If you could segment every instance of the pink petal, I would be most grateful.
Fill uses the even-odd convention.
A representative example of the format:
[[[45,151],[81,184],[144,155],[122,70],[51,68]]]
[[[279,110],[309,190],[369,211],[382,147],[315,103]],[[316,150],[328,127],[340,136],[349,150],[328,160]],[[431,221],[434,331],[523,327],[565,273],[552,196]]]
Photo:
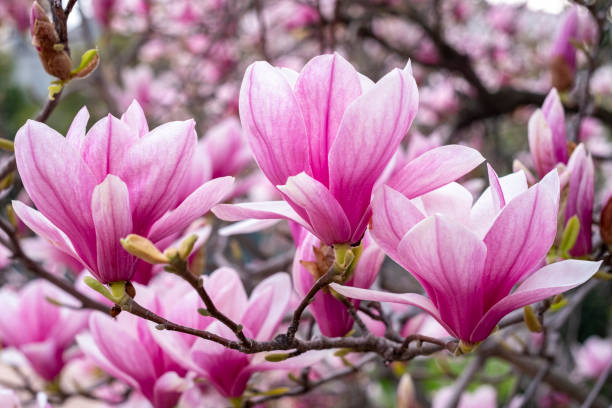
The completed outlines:
[[[312,171],[312,176],[326,186],[329,186],[328,154],[335,138],[344,113],[351,102],[361,94],[361,87],[358,74],[352,65],[338,54],[334,54],[318,56],[312,59],[304,66],[294,87],[295,96],[300,106],[309,135],[310,164]]]
[[[94,174],[98,183],[102,182],[109,173],[118,174],[126,153],[138,140],[137,136],[125,123],[109,114],[108,117],[101,119],[93,125],[83,140],[80,147],[81,156]]]
[[[176,204],[176,197],[181,185],[180,181],[185,177],[192,159],[197,140],[193,120],[166,123],[153,130],[131,147],[127,153],[121,169],[117,174],[126,184],[130,193],[130,204],[132,209],[134,228],[134,232],[142,235],[146,235],[151,225]]]
[[[594,194],[594,166],[592,158],[586,152],[583,144],[580,144],[573,152],[568,165],[568,170],[570,174],[569,193],[565,213],[565,223],[574,215],[578,216],[580,223],[580,228],[578,237],[574,247],[570,250],[570,254],[574,256],[581,256],[589,254],[592,248],[592,229],[591,231]]]
[[[202,185],[192,193],[175,209],[167,213],[154,223],[149,233],[148,237],[151,241],[156,242],[175,233],[180,232],[196,219],[204,215],[210,210],[212,206],[224,200],[232,191],[234,184],[234,178],[229,176],[211,180]]]
[[[491,191],[493,207],[496,213],[500,211],[506,204],[506,203],[501,185],[497,175],[495,171],[489,163],[487,163],[487,167],[489,180]]]
[[[239,105],[240,117],[250,145],[256,160],[268,179],[275,185],[284,184],[288,177],[299,173],[308,169],[308,137],[303,117],[297,101],[289,84],[281,72],[265,62],[260,61],[249,66],[246,71],[240,92]]]
[[[469,147],[458,145],[446,145],[427,151],[408,163],[391,178],[388,185],[409,198],[413,198],[426,193],[451,182],[466,174],[485,160],[479,152]]]
[[[469,226],[470,214],[473,198],[471,192],[457,182],[452,182],[425,194],[413,200],[415,205],[421,204],[425,214],[430,215],[437,214],[441,214],[455,221],[464,225]]]
[[[176,372],[166,372],[156,381],[153,389],[154,397],[153,401],[155,408],[172,408],[176,407],[180,397],[183,392],[185,385],[185,380],[180,377]]]
[[[333,290],[345,296],[350,298],[370,301],[389,302],[409,305],[417,307],[428,313],[438,321],[448,332],[455,336],[454,332],[441,318],[439,312],[430,299],[422,295],[414,293],[403,293],[405,294],[386,292],[340,285],[335,282],[329,285]]]
[[[415,80],[407,70],[394,70],[382,78],[374,87],[357,98],[346,110],[339,127],[337,136],[329,152],[330,190],[344,210],[353,229],[357,227],[369,205],[374,184],[383,171],[387,163],[395,153],[410,126],[418,108],[418,92]]]
[[[252,218],[255,219],[283,219],[292,220],[310,230],[310,225],[285,201],[263,201],[261,202],[230,204],[219,204],[212,208],[212,211],[218,218],[229,221],[238,221]]]
[[[369,288],[375,281],[385,256],[384,252],[366,234],[365,241],[365,247],[358,261],[354,271],[353,277],[350,282],[351,285],[362,288]]]
[[[137,138],[141,138],[147,134],[149,130],[145,114],[137,100],[134,99],[126,111],[121,117],[121,121],[130,127],[134,132],[135,130]]]
[[[473,233],[464,226],[439,215],[434,215],[422,221],[409,231],[399,244],[400,264],[419,280],[429,295],[439,312],[441,317],[461,339],[467,339],[483,313],[483,295],[487,289],[483,280],[483,271],[487,250],[483,242]]]
[[[558,162],[562,163],[566,163],[568,159],[568,154],[565,121],[564,109],[557,91],[554,87],[547,96],[542,106],[542,111],[551,129],[555,156]]]
[[[531,155],[538,174],[541,178],[557,165],[557,160],[555,153],[552,136],[552,132],[550,126],[541,110],[536,110],[532,115],[528,123],[528,136]]]
[[[90,207],[92,191],[96,184],[95,177],[74,148],[59,134],[44,124],[29,120],[18,132],[15,139],[15,154],[18,170],[26,190],[39,211],[70,238],[78,254],[89,263],[95,259],[95,237]]]
[[[94,190],[91,201],[93,220],[96,232],[97,262],[97,270],[92,272],[97,279],[104,283],[131,279],[134,271],[133,267],[136,259],[121,247],[120,239],[128,235],[132,230],[132,219],[130,210],[129,193],[127,187],[123,181],[114,175],[108,175]]]
[[[484,241],[488,249],[487,259],[485,269],[487,284],[489,288],[486,292],[485,308],[488,308],[508,294],[513,286],[522,278],[528,275],[538,267],[552,245],[556,235],[559,189],[559,179],[556,170],[552,170],[542,181],[508,203],[500,213],[485,237]]]
[[[397,252],[397,247],[404,236],[410,229],[424,218],[423,213],[407,198],[402,194],[388,186],[384,186],[374,194],[372,205],[373,210],[372,223],[372,236],[379,246],[396,261],[400,258]]]
[[[66,139],[68,142],[75,150],[80,151],[80,146],[82,141],[85,137],[86,131],[86,127],[90,116],[87,109],[84,105],[79,111],[73,120],[71,125],[66,135]]]
[[[276,187],[289,198],[293,204],[303,211],[306,215],[310,225],[315,234],[326,244],[343,243],[348,243],[351,238],[351,227],[342,208],[338,202],[324,185],[302,172],[295,176],[289,177],[286,184],[281,186]]]
[[[475,342],[480,341],[487,337],[502,317],[514,310],[571,289],[583,283],[595,274],[602,262],[594,262],[574,260],[567,260],[545,266],[533,274],[527,279],[511,294],[503,298],[489,309],[471,335],[471,340]]]
[[[256,286],[250,297],[248,306],[242,319],[242,323],[249,329],[256,340],[264,341],[271,340],[288,308],[291,295],[291,283],[289,277],[286,273],[278,273],[267,278]]]
[[[240,320],[247,309],[248,299],[242,283],[238,274],[235,270],[227,267],[222,267],[213,272],[204,284],[207,291],[211,296],[217,307],[225,314],[229,317],[235,320]]]
[[[234,235],[247,234],[264,230],[273,226],[277,224],[281,220],[257,220],[251,219],[247,220],[241,221],[219,229],[219,234],[223,236],[230,236]]]
[[[46,240],[56,248],[68,255],[72,256],[76,259],[85,267],[92,268],[96,265],[94,259],[90,260],[91,264],[87,267],[87,263],[80,258],[66,234],[55,226],[52,222],[39,212],[26,205],[19,201],[12,201],[12,207],[18,217],[22,221],[33,231],[38,235]]]
[[[53,340],[47,340],[42,342],[32,343],[27,344],[20,347],[20,351],[24,354],[36,372],[47,381],[53,381],[60,372],[63,366],[62,353],[63,355],[63,349],[58,348]]]

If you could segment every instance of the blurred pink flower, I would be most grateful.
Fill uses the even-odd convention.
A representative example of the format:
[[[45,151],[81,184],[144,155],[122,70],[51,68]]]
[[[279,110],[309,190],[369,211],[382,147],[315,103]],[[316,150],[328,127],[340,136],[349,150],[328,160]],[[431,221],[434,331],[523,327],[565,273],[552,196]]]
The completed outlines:
[[[231,192],[233,181],[231,177],[215,179],[200,186],[182,201],[177,201],[177,194],[192,160],[197,141],[193,120],[167,123],[149,132],[145,117],[138,103],[134,102],[120,120],[110,115],[94,124],[86,134],[85,130],[89,115],[86,108],[80,109],[65,138],[41,122],[28,121],[19,131],[15,140],[15,153],[18,169],[26,190],[39,211],[33,209],[18,201],[13,201],[14,210],[21,220],[39,235],[53,243],[58,249],[77,259],[102,283],[132,279],[136,258],[127,253],[118,241],[130,233],[136,233],[156,242],[181,231]]]
[[[597,379],[612,363],[612,339],[608,338],[601,338],[596,336],[592,336],[587,339],[580,348],[579,348],[574,352],[574,356],[576,363],[576,371],[582,376],[593,379]]]
[[[569,260],[540,267],[555,238],[559,200],[559,178],[556,170],[552,171],[539,183],[528,189],[524,174],[520,172],[498,179],[493,169],[489,167],[490,186],[472,207],[472,193],[458,184],[452,183],[412,201],[394,189],[386,187],[377,193],[373,200],[372,234],[374,238],[387,254],[417,278],[430,298],[414,293],[399,294],[368,290],[332,284],[332,288],[345,296],[365,300],[398,302],[420,307],[438,320],[450,334],[469,344],[477,343],[487,338],[499,320],[513,310],[575,287],[590,278],[598,269],[600,263],[583,261]],[[513,292],[513,286],[522,282]]]
[[[239,121],[234,116],[223,120],[208,130],[201,141],[203,148],[208,155],[210,159],[212,167],[212,178],[227,176],[237,176],[252,160],[251,152],[243,135],[242,128]]]
[[[482,385],[471,392],[462,392],[457,408],[497,408],[497,393],[494,387],[489,385]],[[449,406],[453,391],[453,386],[445,387],[435,393],[432,403],[432,408],[445,408]]]
[[[4,346],[15,347],[24,354],[38,375],[47,381],[53,381],[66,363],[64,353],[72,343],[76,334],[85,327],[88,313],[54,305],[50,303],[47,299],[77,306],[77,301],[53,285],[42,280],[34,280],[17,292],[5,287],[0,289],[0,340]]]

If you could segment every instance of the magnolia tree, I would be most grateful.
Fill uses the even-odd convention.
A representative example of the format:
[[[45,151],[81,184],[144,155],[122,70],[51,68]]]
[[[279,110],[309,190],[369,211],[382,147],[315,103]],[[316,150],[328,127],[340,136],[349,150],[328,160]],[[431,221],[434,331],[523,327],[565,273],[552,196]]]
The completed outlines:
[[[608,407],[612,400],[612,199],[612,141],[611,0],[546,1],[553,13],[516,5],[460,0],[415,1],[273,0],[103,0],[4,0],[0,6],[0,71],[1,214],[0,219],[0,407],[403,407]]]

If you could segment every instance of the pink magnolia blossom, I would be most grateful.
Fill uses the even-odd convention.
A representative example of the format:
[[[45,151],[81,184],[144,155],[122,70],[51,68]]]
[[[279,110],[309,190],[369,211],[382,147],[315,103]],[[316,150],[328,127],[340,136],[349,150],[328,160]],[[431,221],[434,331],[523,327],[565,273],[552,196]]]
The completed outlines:
[[[372,221],[373,237],[388,255],[415,276],[430,298],[415,293],[399,294],[368,290],[332,284],[333,288],[343,295],[364,300],[390,301],[418,306],[436,318],[450,334],[469,344],[477,343],[487,338],[501,318],[513,310],[570,289],[584,282],[596,272],[600,263],[572,260],[554,263],[540,268],[555,238],[559,200],[559,178],[556,170],[550,172],[540,182],[528,189],[524,173],[520,172],[498,179],[493,169],[489,167],[490,186],[472,207],[472,194],[459,184],[453,183],[425,195],[418,199],[410,200],[394,189],[386,187],[376,194],[373,201],[374,214]],[[519,286],[513,291],[513,287],[520,282]]]
[[[487,385],[483,385],[471,392],[462,392],[457,408],[497,408],[497,393],[494,387]],[[435,395],[432,402],[432,408],[445,408],[449,406],[453,391],[453,387],[451,386],[440,389]]]
[[[573,216],[577,216],[580,223],[580,227],[577,241],[570,251],[571,256],[581,256],[589,254],[592,248],[592,230],[591,230],[594,199],[594,164],[590,154],[587,154],[584,145],[580,144],[574,151],[570,158],[567,169],[570,174],[569,185],[569,192],[565,212],[565,223]]]
[[[155,341],[149,329],[147,321],[128,313],[122,313],[114,319],[106,315],[96,312],[91,314],[89,321],[90,333],[83,333],[77,336],[77,342],[82,351],[102,369],[112,376],[124,382],[141,393],[153,404],[154,408],[173,408],[180,397],[182,380],[181,376],[185,374],[185,370],[178,365],[174,361]],[[136,301],[155,313],[159,314],[163,313],[162,305],[156,294],[150,289],[137,285]]]
[[[564,20],[559,29],[553,42],[550,56],[551,60],[552,78],[554,86],[564,90],[568,89],[572,84],[576,70],[576,49],[572,41],[577,41],[579,33],[578,31],[579,27],[578,6],[574,6],[566,15]]]
[[[596,336],[591,336],[584,343],[575,353],[576,369],[579,374],[585,377],[596,379],[612,364],[612,339],[608,338],[604,339]]]
[[[18,132],[15,141],[15,154],[18,168],[25,188],[38,210],[33,209],[18,201],[13,201],[14,210],[21,220],[39,235],[53,243],[56,247],[77,259],[102,283],[132,279],[136,258],[127,253],[121,246],[119,240],[132,232],[156,242],[183,230],[189,223],[206,213],[211,206],[223,200],[231,191],[233,183],[232,177],[215,179],[203,184],[181,201],[176,200],[183,180],[192,160],[197,141],[192,120],[167,123],[150,131],[140,107],[135,101],[119,120],[111,115],[95,123],[86,134],[85,129],[89,115],[84,107],[75,118],[65,138],[44,124],[30,120]]]
[[[97,0],[92,3],[94,16],[98,22],[102,25],[103,28],[108,29],[111,25],[113,14],[115,10],[116,0]]]
[[[302,228],[301,233],[297,242],[297,249],[293,264],[293,281],[294,287],[299,296],[303,298],[315,283],[314,270],[319,269],[317,273],[324,273],[328,270],[321,270],[330,267],[334,257],[328,258],[329,265],[317,265],[317,260],[315,254],[315,248],[320,251],[325,252],[325,248],[321,247],[322,242]],[[320,330],[323,335],[333,337],[341,337],[350,331],[354,322],[345,305],[326,290],[321,290],[315,296],[314,301],[310,303],[309,308],[315,319]],[[376,278],[384,257],[384,253],[372,240],[367,233],[362,241],[363,249],[351,278],[344,284],[361,288],[369,288]],[[357,310],[360,301],[353,301]],[[310,263],[309,268],[305,266],[304,262]]]
[[[153,335],[164,351],[185,368],[195,372],[206,379],[225,397],[240,397],[246,389],[247,382],[254,373],[276,369],[291,370],[311,364],[319,358],[318,353],[307,353],[298,357],[279,362],[269,362],[264,359],[264,354],[249,355],[225,347],[217,343],[180,333],[152,329]],[[291,295],[291,285],[288,275],[280,272],[264,280],[256,287],[248,298],[241,282],[236,272],[228,268],[220,268],[204,280],[204,285],[217,307],[230,318],[242,324],[246,335],[260,341],[272,340],[288,308]],[[229,339],[237,340],[232,331],[213,318],[200,315],[197,310],[204,306],[197,293],[189,287],[178,285],[167,295],[166,316],[169,320],[192,327],[212,332]],[[181,297],[181,302],[176,302],[177,295]]]
[[[362,238],[371,214],[370,201],[373,187],[405,135],[416,113],[418,105],[418,91],[409,65],[403,70],[396,69],[386,75],[375,84],[356,70],[339,54],[316,56],[306,64],[300,73],[284,68],[275,68],[264,62],[256,62],[247,69],[240,92],[240,117],[255,159],[268,179],[278,188],[285,201],[216,206],[214,213],[221,218],[234,221],[249,218],[285,218],[293,220],[305,227],[327,245],[342,243],[356,243]],[[456,179],[480,163],[481,155],[469,149],[451,146],[441,151],[437,149],[430,152],[429,161],[413,161],[405,166],[428,175],[421,184],[409,177],[392,180],[395,185],[403,187],[411,193],[419,189],[406,183],[414,181],[425,192]],[[453,155],[444,155],[448,150],[457,149]],[[442,155],[447,161],[441,170]]]
[[[19,398],[16,393],[12,389],[8,389],[0,387],[0,406],[8,408],[21,408],[21,403]]]
[[[252,158],[251,154],[243,134],[240,122],[231,116],[230,118],[225,119],[209,129],[205,135],[201,143],[204,149],[210,158],[212,170],[212,178],[227,176],[236,176],[251,162]]]
[[[14,347],[24,354],[37,374],[47,381],[51,381],[56,378],[66,362],[64,353],[72,343],[75,335],[85,327],[88,313],[57,306],[50,303],[47,298],[53,299],[68,304],[79,304],[74,299],[56,287],[42,280],[36,280],[29,283],[18,292],[13,291],[5,287],[0,290],[0,340],[4,346]]]
[[[557,91],[553,88],[547,96],[541,109],[536,110],[529,120],[528,129],[529,144],[532,157],[538,175],[542,177],[555,167],[560,163],[567,163],[568,157],[564,110]]]

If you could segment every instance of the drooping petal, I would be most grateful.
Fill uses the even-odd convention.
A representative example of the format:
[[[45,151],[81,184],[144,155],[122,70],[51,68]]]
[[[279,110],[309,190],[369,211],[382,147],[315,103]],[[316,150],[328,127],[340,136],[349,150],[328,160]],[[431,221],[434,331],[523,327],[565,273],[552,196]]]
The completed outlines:
[[[308,159],[308,136],[301,110],[290,85],[280,71],[265,62],[259,61],[249,66],[246,71],[240,92],[239,107],[241,121],[256,160],[266,177],[275,185],[284,184],[288,177],[309,170]]]
[[[602,262],[594,262],[574,260],[567,260],[548,265],[540,269],[523,282],[513,293],[503,298],[489,309],[471,335],[471,341],[475,342],[480,341],[487,337],[502,317],[514,310],[571,289],[583,283],[596,273]]]
[[[440,314],[436,307],[431,300],[424,296],[416,293],[394,293],[353,287],[340,285],[336,283],[331,283],[330,287],[337,292],[345,296],[350,298],[370,301],[389,302],[409,305],[417,307],[428,313],[438,321],[449,333],[455,336],[453,329],[441,319]]]
[[[308,218],[309,225],[314,232],[321,240],[327,244],[344,243],[350,243],[351,235],[351,227],[343,210],[339,203],[324,185],[302,172],[295,176],[289,177],[286,184],[277,187],[292,203],[300,209],[301,208]]]
[[[456,180],[470,171],[484,161],[484,157],[476,150],[465,146],[457,145],[446,145],[427,151],[408,163],[392,177],[387,184],[409,198],[413,198],[426,193]]]
[[[211,180],[202,185],[191,194],[175,209],[167,213],[152,225],[148,238],[154,242],[181,231],[197,218],[206,214],[212,206],[222,201],[231,193],[234,183],[234,178],[229,176]]]
[[[483,242],[473,233],[462,225],[451,221],[441,215],[434,215],[422,221],[408,232],[399,245],[400,263],[422,283],[443,319],[461,339],[467,339],[483,314],[483,297],[488,288],[488,283],[482,278],[487,249]]]
[[[418,109],[418,92],[415,80],[407,70],[396,69],[386,75],[372,88],[357,98],[346,110],[329,153],[330,191],[343,208],[352,227],[356,228],[369,205],[373,186],[388,162],[395,153],[401,141],[406,134]]]
[[[122,114],[121,119],[122,122],[129,126],[132,130],[136,132],[137,137],[141,138],[149,132],[149,130],[145,114],[137,100],[133,100],[126,112]]]
[[[556,170],[552,170],[542,181],[508,203],[500,213],[485,237],[484,241],[488,249],[487,259],[485,268],[486,280],[490,288],[486,293],[485,307],[488,308],[508,294],[513,286],[522,278],[535,270],[546,255],[553,243],[556,233],[559,190],[559,178]]]
[[[83,159],[94,174],[96,178],[96,182],[99,183],[109,174],[118,174],[126,153],[138,140],[137,135],[122,121],[109,114],[107,117],[100,120],[93,125],[83,140],[80,147],[80,152]]]
[[[219,218],[228,221],[239,221],[249,219],[261,219],[265,220],[272,219],[285,219],[294,221],[311,231],[310,225],[285,201],[263,201],[261,202],[230,204],[219,204],[212,208],[212,212]]]
[[[268,228],[272,226],[277,224],[280,220],[259,220],[252,219],[241,221],[219,229],[219,234],[223,236],[230,236],[234,235],[247,234],[260,231]]]
[[[326,186],[329,186],[328,154],[335,138],[344,113],[351,102],[361,94],[361,87],[358,73],[351,64],[338,54],[334,54],[317,56],[309,61],[301,71],[294,88],[295,96],[300,106],[309,135],[310,164],[312,171],[312,176]]]
[[[501,185],[497,175],[495,171],[489,163],[487,163],[487,167],[490,186],[493,206],[494,210],[498,213],[506,204],[506,203]]]
[[[379,246],[396,261],[400,258],[396,249],[404,236],[412,227],[425,218],[422,212],[407,198],[402,194],[388,186],[383,186],[380,190],[375,193],[372,202],[373,213],[372,220],[372,236]]]
[[[96,232],[97,262],[97,270],[92,271],[95,277],[103,283],[118,281],[127,281],[131,279],[134,271],[133,267],[136,259],[121,246],[120,239],[128,235],[132,230],[132,219],[130,210],[129,193],[127,187],[123,181],[114,175],[108,175],[94,190],[91,201],[93,221]]]
[[[71,239],[77,253],[88,263],[95,261],[95,240],[90,205],[92,191],[96,184],[95,177],[74,148],[59,134],[44,124],[29,120],[18,132],[15,139],[15,154],[18,170],[26,190],[40,212]]]
[[[154,129],[130,148],[126,155],[121,168],[117,175],[125,182],[130,192],[130,202],[133,216],[134,232],[143,235],[147,234],[151,225],[159,218],[176,204],[176,197],[181,185],[180,181],[184,178],[191,162],[197,141],[193,120],[166,123]],[[165,160],[158,160],[161,156]]]

